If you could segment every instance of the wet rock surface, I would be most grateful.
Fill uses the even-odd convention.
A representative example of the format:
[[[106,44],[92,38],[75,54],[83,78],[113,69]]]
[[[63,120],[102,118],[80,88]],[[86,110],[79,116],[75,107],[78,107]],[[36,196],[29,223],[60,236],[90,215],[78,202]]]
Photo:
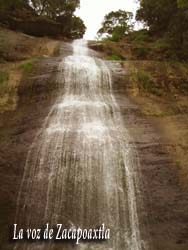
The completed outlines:
[[[143,206],[140,215],[141,229],[143,224],[145,225],[144,229],[146,233],[145,237],[149,239],[150,245],[149,249],[158,250],[184,250],[188,248],[188,242],[187,238],[188,230],[188,204],[187,189],[182,187],[179,181],[177,166],[172,159],[169,153],[169,148],[174,146],[169,141],[164,138],[160,130],[154,120],[143,115],[139,106],[134,103],[126,90],[128,87],[120,69],[118,74],[114,74],[114,84],[113,86],[116,99],[120,107],[121,112],[124,118],[125,125],[127,128],[132,138],[132,144],[136,147],[140,164],[141,195],[143,199]]]
[[[18,94],[19,100],[17,108],[15,111],[7,112],[0,114],[0,180],[1,183],[0,188],[0,214],[1,218],[0,223],[0,229],[1,233],[0,238],[0,245],[6,245],[5,243],[9,242],[10,233],[10,227],[14,224],[14,220],[16,208],[16,203],[18,192],[23,175],[23,171],[28,151],[33,141],[41,127],[58,94],[58,88],[56,78],[59,63],[62,59],[62,57],[54,57],[41,60],[32,72],[23,78],[18,89]],[[64,53],[63,55],[71,54],[71,49],[69,45],[63,44],[61,48],[65,48],[59,53]],[[5,249],[12,249],[12,245],[11,241]]]

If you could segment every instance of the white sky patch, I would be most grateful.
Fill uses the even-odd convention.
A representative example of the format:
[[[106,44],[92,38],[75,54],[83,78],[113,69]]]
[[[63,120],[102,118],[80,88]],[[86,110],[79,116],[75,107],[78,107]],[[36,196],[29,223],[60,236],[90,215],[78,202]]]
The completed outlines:
[[[82,18],[87,28],[86,34],[85,34],[84,38],[87,39],[94,39],[96,36],[97,32],[101,26],[101,24],[103,20],[105,15],[112,11],[115,11],[120,9],[133,12],[135,15],[137,8],[138,10],[138,3],[136,3],[136,0],[81,0],[80,3],[80,9],[77,9],[76,13],[74,14]]]

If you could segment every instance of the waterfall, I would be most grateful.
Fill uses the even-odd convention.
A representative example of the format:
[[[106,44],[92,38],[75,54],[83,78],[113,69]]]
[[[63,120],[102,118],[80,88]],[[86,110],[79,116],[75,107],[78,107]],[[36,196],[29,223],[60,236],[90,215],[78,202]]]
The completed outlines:
[[[136,195],[137,191],[136,166],[133,164],[128,132],[123,124],[119,108],[112,92],[112,78],[110,70],[103,60],[90,56],[86,41],[79,40],[73,42],[73,55],[65,57],[59,65],[57,80],[59,88],[59,96],[47,117],[40,132],[35,139],[28,154],[24,170],[24,174],[19,193],[17,203],[16,223],[20,226],[37,228],[47,223],[54,225],[60,223],[68,227],[72,225],[82,228],[95,228],[104,223],[111,231],[111,239],[98,244],[90,242],[75,245],[74,249],[101,250],[141,250],[142,248],[137,211]],[[56,246],[54,242],[29,244],[16,243],[15,249],[19,250],[54,249],[62,249],[61,245]],[[65,245],[63,249],[72,249]]]

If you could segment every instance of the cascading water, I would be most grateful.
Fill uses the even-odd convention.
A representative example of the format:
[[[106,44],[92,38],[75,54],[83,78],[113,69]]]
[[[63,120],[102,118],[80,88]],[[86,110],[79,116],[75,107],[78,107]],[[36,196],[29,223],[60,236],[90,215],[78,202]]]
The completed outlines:
[[[142,250],[138,221],[136,202],[136,187],[135,167],[132,163],[132,154],[129,144],[129,136],[122,122],[118,106],[112,93],[112,79],[110,71],[104,61],[94,57],[90,57],[86,42],[80,40],[73,42],[74,54],[63,59],[59,66],[59,72],[57,78],[60,94],[58,99],[49,114],[40,133],[33,143],[28,155],[17,203],[16,223],[20,226],[37,228],[41,225],[61,223],[66,226],[73,226],[84,228],[95,228],[103,223],[111,230],[111,240],[96,244],[91,242],[72,247],[68,246],[57,245],[53,242],[49,243],[22,244],[17,243],[14,249],[23,250],[50,249],[125,250]]]

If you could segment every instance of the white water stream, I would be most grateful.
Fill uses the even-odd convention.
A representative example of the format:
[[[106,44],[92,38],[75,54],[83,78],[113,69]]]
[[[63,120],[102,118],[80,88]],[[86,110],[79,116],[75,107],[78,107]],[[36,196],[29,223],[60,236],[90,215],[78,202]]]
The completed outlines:
[[[28,155],[17,203],[16,223],[25,227],[35,227],[49,223],[53,225],[60,223],[66,226],[73,226],[84,228],[95,228],[104,223],[106,227],[111,229],[111,240],[97,244],[92,242],[83,243],[79,246],[57,245],[53,243],[16,244],[15,249],[20,250],[82,249],[91,250],[142,250],[137,211],[136,197],[137,190],[136,167],[133,163],[132,154],[129,142],[129,137],[121,118],[119,109],[112,92],[112,81],[111,72],[103,60],[89,56],[89,50],[85,41],[74,41],[73,46],[73,55],[65,57],[60,64],[57,79],[59,86],[59,97],[49,114],[40,133],[33,143]]]

